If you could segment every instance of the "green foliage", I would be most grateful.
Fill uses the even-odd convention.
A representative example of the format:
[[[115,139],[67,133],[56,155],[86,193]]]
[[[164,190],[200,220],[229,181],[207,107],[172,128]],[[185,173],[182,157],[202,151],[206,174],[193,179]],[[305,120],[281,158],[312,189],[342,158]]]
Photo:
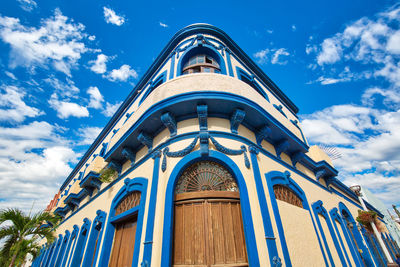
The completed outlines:
[[[59,222],[60,218],[47,212],[41,212],[31,215],[27,215],[18,209],[13,209],[9,208],[9,209],[0,210],[0,241],[4,242],[0,252],[0,266],[17,266],[23,263],[28,253],[36,256],[38,252],[38,246],[37,242],[38,238],[46,238],[47,242],[49,243],[54,241],[54,233],[52,228],[40,228],[41,225],[49,222],[55,226]]]
[[[366,211],[358,210],[358,215],[356,219],[361,225],[363,225],[366,230],[372,233],[373,231],[371,224],[372,222],[376,222],[377,220],[377,213],[373,211]]]
[[[104,182],[105,183],[109,183],[114,180],[114,179],[118,177],[118,172],[114,169],[110,167],[104,167],[100,172],[100,181]]]

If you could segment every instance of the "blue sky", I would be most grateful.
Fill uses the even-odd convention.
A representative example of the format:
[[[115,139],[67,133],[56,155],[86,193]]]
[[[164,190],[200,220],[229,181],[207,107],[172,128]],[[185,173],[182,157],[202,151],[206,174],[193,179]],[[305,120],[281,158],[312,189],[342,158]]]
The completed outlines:
[[[34,200],[34,210],[44,209],[63,181],[119,105],[126,97],[175,32],[189,24],[201,22],[210,23],[224,30],[265,72],[292,100],[300,109],[299,115],[310,144],[334,146],[343,156],[333,162],[340,172],[339,178],[348,185],[359,184],[366,186],[388,205],[395,204],[400,205],[400,105],[400,6],[394,1],[273,1],[240,2],[236,1],[153,1],[151,5],[143,1],[7,0],[0,3],[0,208],[14,206],[29,209]]]

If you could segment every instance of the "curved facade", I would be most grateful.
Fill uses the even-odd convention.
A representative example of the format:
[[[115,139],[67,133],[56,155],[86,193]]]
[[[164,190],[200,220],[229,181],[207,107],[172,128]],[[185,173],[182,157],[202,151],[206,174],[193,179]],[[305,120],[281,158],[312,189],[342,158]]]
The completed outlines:
[[[58,241],[43,247],[43,251],[34,262],[34,266],[71,266],[310,266],[383,266],[389,262],[375,237],[360,231],[354,219],[362,208],[357,196],[336,178],[337,173],[327,155],[316,147],[309,147],[297,117],[298,109],[287,97],[223,31],[211,25],[195,24],[182,29],[170,41],[71,173],[48,208],[64,218],[56,230]]]

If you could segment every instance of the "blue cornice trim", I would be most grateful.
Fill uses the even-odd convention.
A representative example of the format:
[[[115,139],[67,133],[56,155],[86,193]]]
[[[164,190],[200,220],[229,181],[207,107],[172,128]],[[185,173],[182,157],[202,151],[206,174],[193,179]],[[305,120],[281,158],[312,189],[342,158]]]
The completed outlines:
[[[61,192],[69,182],[81,168],[88,159],[97,148],[123,115],[138,94],[139,90],[145,86],[152,77],[168,59],[171,53],[180,42],[187,37],[198,33],[209,34],[221,39],[225,44],[234,54],[239,55],[246,64],[262,81],[269,85],[269,87],[278,99],[280,99],[292,112],[297,113],[298,109],[293,103],[279,88],[244,52],[225,32],[214,26],[206,24],[194,24],[186,27],[177,32],[155,60],[119,108],[87,151],[61,187]]]

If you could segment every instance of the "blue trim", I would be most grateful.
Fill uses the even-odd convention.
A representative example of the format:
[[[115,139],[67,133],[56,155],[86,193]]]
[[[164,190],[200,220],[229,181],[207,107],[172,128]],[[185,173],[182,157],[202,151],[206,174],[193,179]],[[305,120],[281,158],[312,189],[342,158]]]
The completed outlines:
[[[384,267],[385,266],[387,265],[387,261],[386,256],[385,256],[383,251],[382,250],[381,246],[379,244],[376,240],[374,235],[371,235],[372,241],[374,242],[375,246],[377,249],[380,257],[384,263]]]
[[[175,64],[175,59],[176,53],[175,51],[171,53],[171,62],[169,70],[169,78],[170,80],[174,78]]]
[[[329,218],[328,219],[324,213],[326,213],[326,211],[324,208],[322,211],[322,201],[320,200],[312,204],[312,209],[314,213],[317,224],[325,246],[325,249],[328,255],[328,257],[332,266],[335,266],[334,261],[331,254],[330,249],[325,236],[324,231],[321,224],[319,217],[319,213],[320,214],[325,218],[326,222],[328,222]]]
[[[228,68],[229,76],[234,77],[234,73],[233,70],[230,55],[231,57],[231,53],[229,49],[225,49],[227,62]]]
[[[68,263],[72,253],[77,238],[75,237],[77,236],[79,232],[79,228],[78,225],[75,224],[70,237],[68,240],[68,244],[66,249],[65,250],[64,256],[61,262],[61,265],[59,266],[67,266],[67,262]],[[72,246],[72,250],[71,248]]]
[[[153,242],[154,224],[156,209],[157,198],[158,186],[159,173],[160,165],[160,160],[161,152],[158,150],[154,153],[153,158],[154,159],[153,174],[151,184],[150,198],[149,201],[146,231],[144,243],[143,256],[143,263],[148,265],[146,266],[151,266],[151,262]]]
[[[342,250],[343,251],[346,258],[347,262],[349,266],[352,266],[350,259],[345,246],[342,239],[341,235],[336,223],[337,221],[340,225],[341,223],[341,218],[339,214],[338,213],[338,209],[336,208],[334,208],[330,210],[329,214],[331,218],[333,226],[337,234]]]
[[[62,245],[59,254],[57,255],[57,259],[55,265],[53,266],[60,266],[61,263],[63,258],[64,258],[65,251],[69,241],[70,233],[67,229],[65,232],[65,234],[62,243]]]
[[[212,160],[217,162],[228,168],[236,179],[239,188],[240,194],[243,223],[249,266],[256,267],[260,266],[258,255],[258,251],[255,239],[254,229],[247,188],[244,178],[240,170],[234,161],[232,161],[229,157],[218,151],[210,150],[208,156],[202,156],[199,151],[195,151],[187,155],[176,164],[169,178],[166,191],[165,207],[162,248],[161,263],[161,267],[167,267],[171,266],[172,256],[173,219],[174,215],[173,211],[175,186],[178,179],[186,167],[197,161],[204,160]]]
[[[58,237],[56,248],[53,255],[51,261],[50,259],[49,266],[51,266],[49,267],[54,266],[55,261],[58,255],[59,251],[60,250],[63,239],[63,237],[60,233],[59,235],[59,239]]]
[[[99,253],[100,243],[101,243],[103,231],[105,227],[104,226],[105,221],[107,216],[105,212],[98,209],[96,213],[97,215],[93,221],[90,233],[87,244],[86,250],[83,261],[82,267],[90,267],[92,262],[96,265],[97,257]],[[97,254],[93,255],[95,250]],[[96,244],[96,240],[98,240],[97,243],[97,247]]]
[[[82,227],[81,227],[79,236],[76,245],[72,258],[71,262],[71,266],[80,266],[82,262],[83,258],[84,250],[89,234],[89,230],[90,228],[91,222],[88,218],[84,218]]]
[[[396,242],[393,237],[390,233],[390,232],[387,234],[390,239],[392,242],[392,244],[395,250],[396,254],[400,254],[400,252],[396,243]]]
[[[304,209],[310,211],[309,205],[306,196],[304,192],[290,176],[290,174],[288,171],[282,172],[276,171],[272,171],[265,174],[265,178],[267,183],[270,199],[277,227],[286,266],[292,266],[291,263],[289,252],[287,245],[281,218],[275,194],[273,188],[274,185],[281,185],[285,186],[289,188],[302,200],[302,204]],[[310,214],[315,230],[315,225],[310,212]],[[325,262],[326,262],[325,255],[323,254]],[[319,243],[320,241],[318,235],[317,235]]]
[[[366,242],[369,252],[372,257],[373,261],[375,265],[375,266],[379,266],[379,262],[376,255],[374,250],[373,249],[371,242],[368,236],[367,237],[366,229],[363,227],[362,226],[361,232],[363,237]]]
[[[203,44],[201,45],[196,45],[186,49],[186,51],[181,55],[177,65],[177,77],[183,75],[182,71],[185,64],[191,57],[196,55],[199,54],[205,54],[210,56],[217,61],[220,67],[221,74],[225,74],[226,76],[226,70],[225,61],[223,57],[221,55],[219,51],[212,46],[207,44]]]
[[[328,188],[319,183],[314,179],[309,177],[291,165],[282,160],[278,158],[274,155],[260,146],[258,146],[250,140],[244,137],[237,135],[225,132],[213,131],[208,132],[215,137],[222,137],[241,142],[250,146],[256,146],[260,151],[264,155],[295,173],[297,174],[319,188],[327,192],[332,193]],[[151,154],[147,154],[132,166],[128,169],[120,176],[105,187],[77,209],[61,222],[58,227],[65,223],[67,221],[76,213],[88,205],[98,197],[100,196],[119,181],[124,178],[130,173],[134,170],[139,167],[151,157]],[[198,137],[199,132],[190,132],[184,134],[178,135],[172,138],[170,138],[165,142],[158,145],[154,150],[160,150],[166,147],[175,142],[192,138]],[[305,158],[314,164],[317,164],[305,154]],[[62,208],[58,207],[56,211]]]
[[[388,249],[393,260],[396,259],[393,249],[393,248],[388,239],[387,240],[387,236],[385,232],[384,235],[382,232],[381,234],[382,238],[384,241],[387,248]]]
[[[238,77],[238,79],[244,82],[253,88],[269,102],[270,102],[268,95],[263,88],[259,86],[259,84],[255,81],[254,76],[249,75],[246,71],[241,68],[237,66],[236,65],[236,70]],[[286,118],[286,115],[285,116]]]
[[[347,218],[352,225],[353,225],[352,230],[353,235],[357,244],[357,246],[353,244],[356,251],[356,247],[358,246],[362,251],[362,257],[364,260],[367,266],[373,266],[372,260],[369,255],[368,250],[365,246],[363,242],[362,236],[358,230],[357,225],[353,217],[347,207],[341,201],[339,204],[339,209],[341,214],[343,218],[343,223],[345,223],[345,218]],[[346,233],[348,229],[346,225],[342,225],[345,227]],[[362,263],[362,259],[360,257],[360,264]],[[353,240],[352,237],[351,240]],[[349,235],[350,237],[350,232]]]
[[[138,104],[139,105],[144,101],[151,92],[166,81],[167,77],[167,70],[161,73],[161,74],[151,81],[149,88],[146,90],[144,94],[140,100]]]
[[[62,266],[69,266],[71,258],[74,252],[75,247],[78,237],[77,239],[79,232],[79,227],[76,225],[74,225],[73,228],[70,239],[69,238],[69,243],[67,247],[66,253],[64,256],[63,263],[62,261]]]
[[[115,210],[119,203],[129,194],[134,191],[138,191],[141,192],[141,196],[140,203],[138,209],[135,208],[134,210],[137,215],[137,226],[136,230],[134,248],[132,248],[134,251],[132,259],[132,267],[137,267],[142,233],[143,221],[147,190],[147,178],[138,178],[130,179],[128,178],[124,180],[124,185],[119,191],[114,198],[111,204],[111,210],[110,208],[109,218],[105,232],[102,251],[101,252],[99,266],[105,267],[108,266],[113,240],[115,229],[114,223],[122,219],[126,219],[134,214],[128,211],[124,212],[121,216],[115,216]]]
[[[268,249],[269,258],[271,266],[273,266],[274,257],[279,257],[277,249],[275,236],[273,231],[271,219],[269,213],[268,205],[266,199],[266,195],[264,189],[257,159],[258,149],[254,147],[250,147],[250,156],[253,172],[254,177],[256,185],[257,193],[263,221],[264,230],[266,237],[266,241]]]
[[[56,242],[55,242],[53,243],[52,243],[48,249],[48,253],[45,260],[43,264],[43,266],[49,266],[48,264],[51,259],[52,256],[54,252],[54,247],[56,246]]]
[[[242,62],[252,70],[263,83],[267,84],[275,96],[283,102],[292,112],[297,113],[298,109],[293,103],[279,88],[244,52],[226,33],[214,26],[205,24],[197,24],[188,26],[177,32],[163,50],[143,76],[111,119],[87,151],[71,173],[62,185],[60,191],[62,191],[69,182],[81,168],[92,154],[103,141],[107,135],[126,111],[129,106],[133,103],[137,96],[140,89],[144,87],[152,77],[153,75],[166,60],[174,50],[179,43],[186,38],[196,34],[209,34],[219,39],[231,50],[233,55],[235,54],[240,56]]]

